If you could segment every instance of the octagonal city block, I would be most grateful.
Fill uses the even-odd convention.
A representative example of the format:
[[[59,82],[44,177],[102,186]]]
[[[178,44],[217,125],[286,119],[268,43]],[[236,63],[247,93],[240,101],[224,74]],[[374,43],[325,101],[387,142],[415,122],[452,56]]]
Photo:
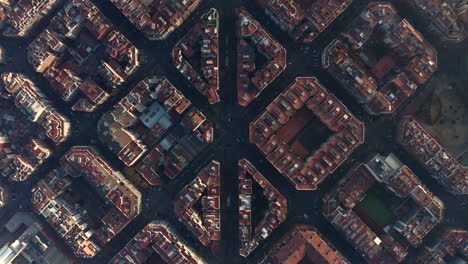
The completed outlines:
[[[165,78],[165,77],[153,76],[141,81],[109,111],[103,115],[99,122],[98,134],[102,142],[108,145],[112,152],[129,168],[135,165],[135,169],[150,185],[159,185],[163,183],[163,178],[173,179],[183,171],[213,140],[214,129],[212,123],[175,87]]]
[[[463,261],[463,258],[467,256],[466,250],[466,246],[468,243],[468,231],[458,228],[451,228],[447,229],[443,229],[439,231],[435,234],[427,241],[425,243],[426,246],[418,250],[413,263],[417,264],[434,263],[444,263],[446,259],[454,259]]]
[[[0,121],[0,174],[14,181],[25,181],[51,156],[54,150],[53,146],[58,145],[65,141],[70,137],[71,131],[71,124],[69,119],[53,107],[52,103],[42,92],[29,78],[22,74],[8,72],[1,74],[0,81],[0,111],[3,117]]]
[[[37,36],[28,48],[28,59],[36,71],[42,74],[50,83],[53,89],[63,100],[72,104],[72,111],[92,112],[109,98],[112,91],[126,80],[139,66],[139,51],[111,22],[90,0],[73,0],[66,3],[56,14],[42,33]]]
[[[428,79],[437,69],[437,52],[409,22],[398,15],[396,10],[390,3],[382,2],[371,2],[365,10],[354,21],[351,28],[343,33],[326,47],[322,55],[322,66],[343,85],[347,91],[360,102],[371,115],[392,114],[406,99],[414,94],[418,86],[425,83]]]
[[[302,0],[258,0],[265,6],[265,11],[273,20],[277,24],[285,31],[296,41],[306,43],[310,43],[322,32],[329,27],[334,20],[345,11],[352,2],[352,0],[322,0],[318,1]]]
[[[345,106],[314,77],[300,77],[292,84],[269,105],[259,118],[250,124],[250,142],[256,145],[277,170],[290,179],[298,190],[315,190],[320,183],[340,166],[356,148],[364,142],[365,132],[365,125],[355,117],[346,106]]]
[[[151,263],[152,255],[157,254],[161,259],[162,263],[173,264],[179,263],[188,264],[201,264],[206,263],[178,236],[173,228],[166,222],[157,220],[151,222],[147,225],[130,240],[108,263],[109,264],[116,264],[129,263],[136,264]]]
[[[146,1],[138,0],[110,0],[129,20],[151,40],[164,40],[176,29],[181,25],[198,6],[201,2],[201,0],[161,0],[157,1],[153,0]]]
[[[142,197],[140,191],[128,181],[122,173],[111,166],[93,146],[74,146],[60,158],[60,166],[49,173],[32,189],[32,203],[36,213],[42,215],[53,228],[73,250],[76,256],[83,258],[92,258],[104,247],[134,219],[142,212]],[[81,176],[88,184],[79,183]],[[103,198],[106,202],[95,204]],[[92,185],[92,189],[85,188]]]
[[[269,253],[259,264],[292,264],[309,263],[340,264],[350,264],[350,262],[325,238],[315,226],[309,225],[295,225],[292,229],[285,234],[279,241],[275,243]]]
[[[1,29],[3,35],[9,37],[28,37],[35,27],[62,2],[59,0],[4,0],[0,2],[0,23],[2,24]]]
[[[406,116],[401,121],[398,130],[398,142],[422,164],[430,172],[431,176],[437,180],[445,189],[454,194],[462,195],[464,194],[468,194],[468,168],[464,166],[455,158],[425,129],[421,123],[411,116]]]
[[[447,42],[452,42],[456,43],[464,41],[468,35],[468,31],[466,15],[467,1],[460,1],[458,5],[451,1],[447,0],[407,0],[408,4],[421,16],[424,18],[426,23],[424,23],[428,30],[436,36],[442,41]]]
[[[386,156],[376,154],[369,162],[357,164],[335,186],[323,199],[322,213],[340,233],[342,233],[353,246],[370,264],[393,263],[401,263],[408,255],[408,246],[418,247],[433,228],[444,220],[445,206],[439,198],[431,193],[429,189],[424,185],[416,175],[393,154]]]

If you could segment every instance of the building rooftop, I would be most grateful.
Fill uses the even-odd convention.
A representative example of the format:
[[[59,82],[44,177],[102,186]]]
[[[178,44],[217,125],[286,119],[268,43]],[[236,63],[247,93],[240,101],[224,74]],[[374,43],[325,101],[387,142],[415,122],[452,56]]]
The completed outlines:
[[[136,165],[136,171],[152,185],[158,185],[163,183],[162,177],[175,178],[213,139],[214,130],[212,123],[208,121],[204,114],[196,108],[192,106],[190,101],[164,77],[155,76],[141,81],[107,113],[101,118],[99,126],[99,135],[101,140],[128,166]]]
[[[366,164],[358,164],[323,198],[324,204],[322,210],[323,214],[332,224],[338,230],[345,235],[347,240],[362,254],[369,263],[399,263],[407,257],[407,250],[408,246],[418,247],[426,235],[439,223],[443,221],[445,208],[440,199],[432,194],[426,187],[407,166],[403,164],[392,154],[386,157],[377,154]],[[390,209],[393,216],[384,223],[378,223],[364,210],[361,202],[367,197],[369,189],[374,186],[377,182],[381,182],[394,195],[405,199],[398,207]]]
[[[407,116],[402,121],[399,128],[399,142],[423,164],[430,172],[432,176],[442,184],[449,191],[455,194],[468,194],[468,172],[467,168],[461,165],[448,151],[444,149],[436,139],[430,135],[418,121],[411,116]]]
[[[272,248],[272,249],[268,255],[260,264],[287,264],[310,263],[337,264],[351,264],[350,263],[313,225],[297,225],[282,237]]]
[[[1,227],[2,232],[0,236],[0,240],[5,244],[0,245],[0,263],[4,264],[19,263],[24,263],[21,259],[26,259],[32,262],[47,264],[56,264],[60,263],[65,264],[70,264],[74,263],[72,258],[65,252],[63,247],[52,238],[50,233],[37,221],[36,221],[31,213],[17,212]]]
[[[25,263],[24,258],[32,263],[55,264],[74,264],[76,260],[66,252],[64,247],[53,238],[48,230],[44,228],[40,222],[35,220],[33,214],[22,212],[17,212],[6,221],[1,227],[2,232],[0,236],[0,240],[4,243],[0,248],[0,263],[6,264],[15,263]]]
[[[45,136],[45,134],[37,133],[37,130],[33,130],[30,128],[35,128],[34,123],[28,123],[21,120],[25,126],[16,126],[17,122],[13,125],[4,124],[1,122],[7,130],[0,131],[0,171],[1,175],[15,181],[26,181],[51,155],[52,151],[44,141],[34,138],[34,136]],[[12,112],[3,112],[5,118]],[[15,118],[15,121],[18,121],[17,116],[8,116]],[[8,132],[8,134],[4,134],[1,132]],[[23,133],[19,133],[20,129]]]
[[[62,99],[73,104],[72,110],[78,111],[91,112],[110,97],[110,92],[118,85],[123,83],[139,66],[139,52],[122,33],[116,30],[113,24],[89,0],[73,0],[60,9],[45,29],[28,47],[28,59],[37,72],[42,73],[49,82],[56,93],[60,95]]]
[[[367,262],[371,264],[384,263],[399,263],[405,259],[408,253],[402,244],[384,232],[379,235],[367,224],[352,210],[364,195],[365,191],[371,187],[375,182],[375,180],[368,169],[364,165],[360,165],[351,171],[338,183],[344,187],[337,186],[323,198],[324,203],[322,211],[325,216],[339,232],[343,234],[359,253],[363,255]]]
[[[220,184],[220,163],[216,161],[211,161],[209,165],[202,170],[193,181],[186,186],[178,195],[174,203],[174,211],[176,215],[198,239],[204,246],[209,246],[213,251],[218,251],[221,241],[221,217],[220,213],[221,203],[220,197],[221,193]],[[201,203],[201,213],[196,209],[194,205],[200,201]]]
[[[22,74],[14,73],[3,73],[1,76],[2,85],[15,99],[15,105],[22,111],[26,113],[31,121],[39,123],[44,129],[47,136],[56,144],[63,142],[70,136],[70,122],[67,117],[58,112],[52,105],[48,98],[41,92],[31,80]]]
[[[368,167],[379,182],[386,184],[387,189],[391,190],[394,194],[402,198],[409,198],[413,200],[415,204],[413,207],[417,207],[418,209],[405,216],[400,216],[402,220],[398,220],[393,227],[402,237],[406,238],[413,247],[417,247],[421,244],[424,237],[439,223],[443,222],[444,218],[445,206],[439,198],[431,193],[428,189],[410,169],[399,161],[397,157],[392,154],[386,157],[377,154],[372,160],[367,163]]]
[[[426,19],[429,30],[437,35],[442,41],[457,42],[462,42],[466,38],[468,31],[465,25],[458,16],[457,9],[451,1],[445,0],[411,0],[407,2]],[[459,5],[463,5],[462,0]]]
[[[172,59],[175,66],[199,92],[206,96],[211,105],[220,101],[218,92],[219,88],[219,41],[218,37],[219,21],[217,10],[213,8],[201,16],[201,22],[197,23],[175,46],[172,52]]]
[[[141,194],[139,190],[128,181],[122,173],[112,168],[104,159],[94,147],[86,146],[74,146],[61,158],[60,162],[63,168],[73,177],[84,176],[86,180],[94,184],[99,188],[107,193],[106,196],[124,215],[130,219],[135,218],[141,211]]]
[[[250,142],[256,145],[279,172],[288,177],[298,190],[315,190],[318,184],[337,169],[360,144],[364,143],[365,127],[347,108],[314,77],[300,77],[274,100],[258,118],[250,124]],[[318,147],[309,146],[315,142],[309,142],[305,139],[301,139],[300,134],[305,129],[315,128],[319,119],[333,135],[328,138],[324,137],[321,142],[316,142]]]
[[[8,204],[10,196],[8,187],[2,184],[0,184],[0,208],[6,206]]]
[[[32,28],[54,9],[56,5],[61,1],[58,0],[2,0],[0,3],[0,19],[7,25],[3,29],[3,35],[10,37],[18,36],[23,37],[28,36]]]
[[[188,264],[200,264],[204,263],[190,248],[186,246],[174,232],[166,223],[159,221],[153,221],[143,228],[124,248],[120,250],[118,254],[111,259],[108,264],[126,264],[124,263],[141,264],[146,263],[150,256],[155,253],[161,257],[166,264],[175,264],[179,263]]]
[[[87,146],[74,146],[60,160],[61,168],[52,171],[32,189],[34,211],[44,217],[73,250],[77,256],[85,258],[94,257],[97,253],[141,212],[142,202],[141,192],[129,182],[122,173],[112,168],[100,155],[95,148]],[[84,208],[76,207],[66,190],[72,184],[73,178],[82,177],[94,187],[96,192],[102,197],[109,201],[112,206],[103,215],[102,219],[94,219]],[[98,222],[100,224],[92,224]]]
[[[416,255],[414,262],[416,264],[434,263],[439,264],[448,264],[452,259],[453,263],[464,263],[468,258],[467,248],[468,246],[468,233],[466,230],[458,229],[449,229],[438,233],[431,241],[425,243],[423,248],[419,249],[418,253]]]
[[[243,159],[238,162],[239,170],[239,219],[240,241],[240,255],[246,257],[252,253],[259,245],[261,241],[266,239],[278,226],[286,220],[288,207],[286,198],[247,160]],[[258,184],[262,190],[262,194],[268,202],[268,208],[265,213],[260,211],[261,208],[257,208],[257,212],[252,205],[252,201],[256,201],[261,194],[254,192],[253,183]],[[258,223],[253,223],[253,219],[252,215],[264,215]]]
[[[8,55],[8,53],[4,46],[0,45],[0,64],[2,64],[7,63]]]
[[[437,69],[437,52],[407,20],[400,17],[395,9],[390,3],[382,2],[372,2],[354,21],[351,27],[328,45],[322,55],[322,66],[336,79],[357,99],[359,103],[364,105],[368,112],[375,115],[393,113],[407,98],[412,96],[419,85],[424,84]],[[386,50],[385,54],[381,54],[380,50]]]
[[[131,0],[110,0],[129,20],[151,40],[163,40],[167,38],[169,34],[181,25],[198,6],[202,0],[167,0],[153,1]]]
[[[352,0],[331,0],[313,1],[291,0],[264,0],[266,3],[266,13],[280,26],[282,30],[287,32],[294,40],[306,43],[310,43],[334,21],[352,2]]]
[[[286,67],[286,49],[270,35],[270,33],[244,9],[242,8],[236,10],[238,27],[237,29],[238,39],[237,48],[238,60],[237,64],[238,72],[237,80],[238,90],[238,103],[242,106],[247,106],[271,83],[283,72]],[[265,61],[262,66],[258,63],[263,59]]]
[[[58,112],[52,105],[46,96],[36,87],[34,83],[25,76],[21,74],[13,73],[3,73],[0,81],[2,97],[6,99],[1,99],[0,106],[1,114],[0,127],[0,136],[1,140],[0,155],[2,161],[0,163],[0,173],[14,181],[25,181],[52,155],[53,151],[52,145],[57,145],[67,140],[70,135],[70,123],[67,117]]]

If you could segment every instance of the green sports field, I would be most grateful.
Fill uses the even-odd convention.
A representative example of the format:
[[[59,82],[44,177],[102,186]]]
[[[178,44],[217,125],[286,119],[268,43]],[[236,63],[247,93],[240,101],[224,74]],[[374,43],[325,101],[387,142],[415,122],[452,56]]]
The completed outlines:
[[[382,186],[377,186],[380,184],[377,184],[370,189],[366,192],[366,196],[362,202],[359,205],[365,210],[369,217],[373,219],[378,225],[382,226],[386,224],[390,220],[393,215],[390,209],[391,205],[397,202],[394,195],[383,189]],[[389,196],[388,198],[384,196]]]

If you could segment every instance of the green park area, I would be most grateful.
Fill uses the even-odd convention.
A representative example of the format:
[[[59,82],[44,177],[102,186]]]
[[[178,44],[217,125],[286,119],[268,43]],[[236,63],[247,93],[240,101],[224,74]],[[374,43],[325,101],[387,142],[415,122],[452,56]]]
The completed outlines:
[[[468,167],[468,157],[464,159],[462,163],[464,165],[462,166]]]

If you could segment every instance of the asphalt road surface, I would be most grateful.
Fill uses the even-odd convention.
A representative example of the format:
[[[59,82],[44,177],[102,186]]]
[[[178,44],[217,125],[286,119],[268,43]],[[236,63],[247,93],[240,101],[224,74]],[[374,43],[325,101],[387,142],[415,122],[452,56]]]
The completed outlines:
[[[28,38],[19,39],[0,37],[2,44],[7,50],[10,62],[0,66],[0,72],[20,72],[30,77],[53,102],[59,111],[70,117],[75,127],[71,139],[59,146],[54,154],[29,181],[21,183],[10,183],[16,197],[5,210],[32,210],[30,190],[49,170],[56,166],[58,158],[72,145],[96,145],[115,168],[122,169],[123,165],[97,137],[97,125],[99,118],[141,80],[155,74],[165,76],[215,124],[215,141],[174,180],[160,188],[151,187],[143,191],[143,212],[116,237],[94,259],[79,262],[101,264],[106,262],[114,255],[140,230],[150,221],[158,219],[167,220],[200,255],[210,263],[256,263],[266,252],[289,228],[298,223],[309,223],[314,225],[347,257],[354,263],[365,263],[358,253],[336,232],[320,213],[321,197],[355,163],[361,161],[365,162],[377,152],[384,154],[393,152],[418,175],[431,190],[445,202],[447,222],[438,226],[459,226],[467,228],[468,216],[460,205],[467,202],[467,198],[454,196],[445,191],[414,158],[396,143],[396,123],[406,113],[412,112],[417,105],[423,102],[428,93],[425,85],[419,87],[415,97],[405,103],[396,115],[384,117],[373,117],[367,114],[331,76],[321,69],[320,60],[321,52],[327,44],[349,25],[370,0],[357,0],[324,32],[311,45],[300,45],[294,42],[272,22],[259,7],[249,0],[205,0],[185,22],[164,41],[150,41],[138,30],[107,0],[91,0],[143,54],[143,65],[120,88],[110,100],[92,114],[71,113],[70,106],[53,93],[47,80],[33,69],[27,61],[27,47],[49,22],[55,11],[41,22]],[[300,76],[315,76],[366,124],[366,140],[337,171],[321,184],[317,191],[296,191],[286,178],[277,171],[248,140],[248,124],[257,117],[276,96]],[[234,10],[243,6],[287,49],[287,69],[246,108],[237,105],[236,76],[236,18]],[[249,159],[259,170],[289,201],[288,219],[247,258],[239,257],[238,200],[237,191],[238,187],[237,162],[243,158]],[[212,7],[218,8],[220,16],[220,86],[221,103],[209,105],[206,99],[191,86],[172,64],[170,55],[173,46],[198,20],[199,16]],[[214,254],[200,244],[196,238],[176,218],[173,212],[173,201],[178,193],[212,158],[221,162],[222,192],[222,250]],[[458,56],[445,47],[436,45],[440,56]],[[406,9],[402,16],[411,16]],[[440,71],[444,71],[445,65],[439,65]],[[444,59],[445,63],[449,64],[450,60]]]

